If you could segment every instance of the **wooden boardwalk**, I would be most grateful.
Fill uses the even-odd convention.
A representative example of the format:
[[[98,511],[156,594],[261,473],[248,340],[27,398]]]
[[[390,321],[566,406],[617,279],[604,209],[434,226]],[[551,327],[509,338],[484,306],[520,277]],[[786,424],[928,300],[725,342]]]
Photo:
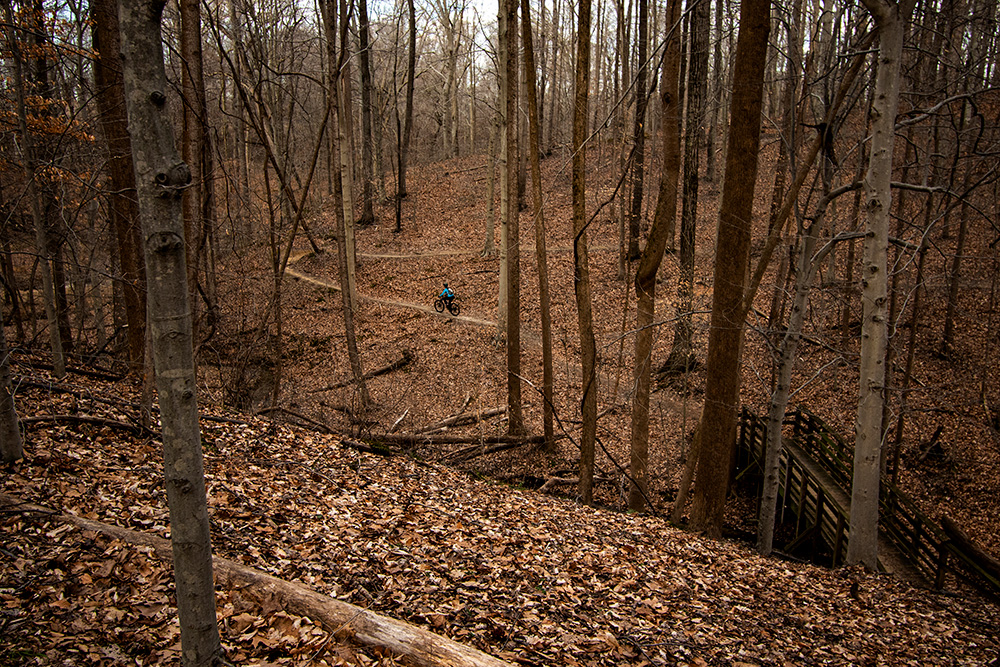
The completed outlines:
[[[794,522],[794,538],[783,548],[790,553],[810,543],[814,551],[824,546],[830,551],[833,567],[844,562],[849,538],[850,492],[853,469],[853,451],[844,440],[819,418],[801,407],[786,416],[780,464],[778,522]],[[917,585],[943,587],[948,572],[952,572],[992,595],[1000,595],[1000,581],[943,532],[940,527],[921,512],[903,492],[893,485],[883,484],[880,495],[879,569]],[[741,466],[744,470],[760,469],[766,440],[766,421],[744,409],[740,422],[739,446]]]

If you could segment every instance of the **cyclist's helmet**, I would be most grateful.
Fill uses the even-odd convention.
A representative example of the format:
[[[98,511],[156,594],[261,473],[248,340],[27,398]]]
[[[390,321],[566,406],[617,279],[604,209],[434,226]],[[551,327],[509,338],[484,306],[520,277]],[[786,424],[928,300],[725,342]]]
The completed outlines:
[[[446,282],[444,282],[443,285],[444,287],[448,287],[448,283]]]

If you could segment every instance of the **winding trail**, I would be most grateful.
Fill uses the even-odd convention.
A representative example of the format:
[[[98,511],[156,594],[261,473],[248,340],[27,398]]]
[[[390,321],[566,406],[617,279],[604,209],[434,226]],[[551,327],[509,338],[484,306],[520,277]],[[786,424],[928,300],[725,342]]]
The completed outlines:
[[[496,320],[489,320],[463,315],[457,317],[447,314],[437,313],[432,306],[368,296],[358,292],[358,299],[366,302],[415,311],[434,317],[451,320],[464,324],[486,328],[498,329],[499,325]],[[294,279],[323,288],[341,291],[340,284],[303,273],[294,268],[294,263],[311,253],[304,251],[296,251],[289,258],[285,273]],[[436,251],[425,253],[399,254],[359,254],[360,258],[405,259],[416,259],[424,257],[477,254],[471,251]],[[661,390],[650,395],[656,395],[661,407],[680,413],[685,407],[682,401],[667,395]],[[541,335],[533,330],[522,326],[521,333],[522,342],[529,343],[539,351],[541,347]],[[612,381],[608,375],[599,371],[601,385],[610,387]],[[688,405],[686,409],[700,414],[702,406],[696,402],[693,406]],[[626,388],[617,398],[621,400],[628,400],[631,394]],[[553,357],[557,356],[557,351],[553,349]]]

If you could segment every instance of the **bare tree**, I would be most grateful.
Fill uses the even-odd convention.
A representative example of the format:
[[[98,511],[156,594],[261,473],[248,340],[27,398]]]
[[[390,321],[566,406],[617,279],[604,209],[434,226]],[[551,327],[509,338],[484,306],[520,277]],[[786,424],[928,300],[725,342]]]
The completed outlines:
[[[636,104],[633,131],[632,198],[628,217],[629,223],[628,260],[634,261],[640,257],[639,245],[640,225],[643,194],[645,159],[646,112],[648,100],[647,87],[648,17],[647,0],[638,0],[638,69],[635,81]]]
[[[581,407],[582,419],[579,494],[583,503],[590,505],[593,501],[593,486],[597,417],[596,347],[593,326],[587,235],[585,172],[586,164],[587,115],[590,72],[591,28],[591,0],[580,0],[578,10],[577,39],[572,148],[573,152],[571,189],[573,214],[575,285],[581,353]]]
[[[131,150],[131,141],[128,134],[123,81],[120,63],[120,42],[117,0],[96,0],[90,4],[93,21],[93,45],[99,54],[93,63],[100,123],[103,130],[109,155],[107,165],[109,188],[106,195],[109,215],[115,231],[127,328],[126,335],[130,370],[135,373],[142,372],[145,356],[146,294],[139,215]]]
[[[681,103],[678,94],[678,80],[680,73],[680,52],[679,23],[681,12],[681,0],[670,0],[666,10],[667,32],[662,70],[661,95],[663,112],[662,145],[663,164],[656,209],[649,237],[641,255],[636,273],[635,284],[637,303],[635,357],[635,393],[633,397],[631,420],[631,474],[633,481],[629,495],[629,510],[642,511],[648,498],[649,397],[651,374],[651,358],[654,328],[656,275],[662,259],[676,213],[680,162],[680,137]]]
[[[4,11],[8,45],[11,50],[18,128],[21,135],[23,156],[22,167],[27,188],[27,195],[30,202],[43,285],[43,296],[53,363],[53,371],[58,378],[65,376],[65,342],[60,321],[56,268],[59,260],[52,253],[54,244],[50,242],[48,227],[42,201],[44,195],[36,185],[36,173],[39,168],[34,136],[28,127],[27,96],[25,85],[24,58],[19,38],[15,35],[15,23],[10,0],[4,0]],[[38,26],[32,32],[36,33],[36,40],[44,38],[44,27]],[[36,20],[41,21],[40,15]]]
[[[182,664],[192,666],[211,665],[221,657],[212,570],[212,555],[196,395],[191,315],[185,265],[184,233],[180,193],[190,182],[190,172],[177,153],[166,106],[167,83],[164,69],[160,28],[163,5],[161,0],[121,2],[120,13],[125,89],[144,242],[150,314],[149,321],[160,408],[164,457],[164,485],[167,493],[182,648]]]
[[[505,29],[506,49],[504,63],[507,84],[505,92],[506,118],[505,136],[506,142],[506,164],[508,202],[506,207],[507,239],[506,258],[507,278],[506,307],[506,335],[508,406],[508,430],[511,435],[521,434],[524,430],[521,394],[520,361],[520,256],[519,208],[510,196],[518,180],[518,140],[519,136],[518,85],[517,0],[505,0],[503,10],[506,14]]]
[[[888,278],[887,255],[895,126],[899,95],[900,65],[906,22],[912,12],[915,0],[862,0],[874,19],[879,35],[878,66],[874,98],[872,102],[872,138],[868,172],[865,178],[865,236],[863,254],[863,307],[859,393],[847,562],[860,563],[874,571],[877,567],[878,507],[879,498],[886,346],[887,342],[887,300]]]
[[[373,156],[373,117],[374,110],[372,77],[371,73],[370,34],[367,0],[359,0],[358,6],[359,16],[358,34],[359,50],[359,63],[361,86],[362,136],[362,186],[361,191],[362,213],[358,223],[362,227],[374,223],[373,192],[374,169]]]
[[[0,319],[0,461],[7,463],[17,461],[23,457],[22,440],[13,397],[10,368],[10,358],[4,323]]]
[[[351,223],[345,204],[344,192],[347,187],[342,176],[342,164],[340,154],[348,148],[343,145],[344,134],[334,131],[333,188],[335,216],[337,227],[338,270],[341,285],[342,307],[344,318],[349,360],[363,409],[371,403],[358,349],[354,321],[354,305],[351,296],[352,286],[353,260],[348,251],[348,228]],[[337,0],[322,0],[320,7],[326,35],[328,66],[328,100],[330,111],[337,119],[335,129],[340,123],[340,118],[349,112],[341,103],[339,92],[341,88],[340,74],[347,57],[347,41],[349,22],[349,16],[343,13],[346,8],[346,2],[340,0],[341,10],[339,28],[339,47],[338,42]]]
[[[692,512],[692,525],[697,530],[704,530],[711,536],[720,536],[735,440],[740,380],[740,361],[745,313],[742,308],[749,256],[751,216],[759,150],[764,69],[770,28],[769,2],[765,0],[745,0],[741,3],[739,29],[734,65],[729,142],[717,234],[716,257],[726,259],[715,263],[713,301],[707,359],[705,407],[700,428],[703,443],[696,470],[697,481]]]
[[[542,188],[540,167],[539,138],[540,131],[539,108],[536,92],[536,74],[529,0],[522,0],[522,38],[525,59],[527,106],[529,118],[529,147],[532,181],[535,239],[539,286],[540,315],[542,339],[543,375],[542,389],[543,399],[543,424],[546,446],[549,452],[555,452],[554,423],[552,340],[545,220],[542,202]]]
[[[690,15],[690,27],[689,31],[690,51],[687,92],[687,114],[684,143],[684,174],[679,251],[680,273],[678,284],[677,313],[672,347],[667,359],[661,368],[661,372],[686,372],[694,366],[693,337],[694,268],[695,240],[698,204],[700,154],[706,120],[706,103],[708,79],[709,19],[709,5],[707,0],[700,0]]]

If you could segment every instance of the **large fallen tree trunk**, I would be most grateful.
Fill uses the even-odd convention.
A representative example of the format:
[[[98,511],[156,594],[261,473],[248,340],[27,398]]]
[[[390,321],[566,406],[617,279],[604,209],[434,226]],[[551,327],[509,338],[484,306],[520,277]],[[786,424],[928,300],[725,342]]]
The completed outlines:
[[[241,592],[262,601],[267,598],[277,601],[287,611],[299,616],[306,616],[325,627],[339,639],[388,650],[402,659],[404,663],[418,667],[515,667],[510,663],[493,657],[480,651],[423,629],[370,611],[325,595],[300,584],[285,581],[229,560],[216,556],[213,564],[217,585],[229,588],[240,588]],[[170,542],[159,537],[100,522],[60,513],[51,509],[23,502],[11,496],[0,493],[0,505],[23,512],[37,512],[84,529],[98,532],[131,544],[151,547],[163,561],[173,561]]]

